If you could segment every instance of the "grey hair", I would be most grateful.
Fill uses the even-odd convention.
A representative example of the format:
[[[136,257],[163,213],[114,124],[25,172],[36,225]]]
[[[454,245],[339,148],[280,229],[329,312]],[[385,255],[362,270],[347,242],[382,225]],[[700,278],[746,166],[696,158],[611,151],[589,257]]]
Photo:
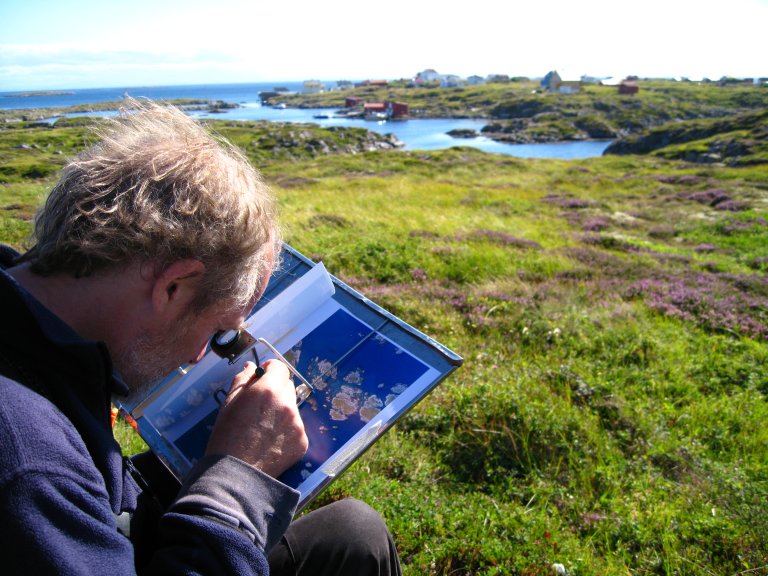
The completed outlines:
[[[83,152],[63,169],[62,176],[35,217],[32,245],[21,261],[29,261],[33,272],[43,275],[67,273],[79,278],[134,263],[151,264],[158,270],[181,259],[197,259],[207,268],[194,306],[198,311],[219,300],[239,307],[249,303],[279,258],[281,240],[274,194],[240,150],[224,139],[214,135],[177,108],[144,101],[129,100],[128,108],[96,129],[100,141]]]

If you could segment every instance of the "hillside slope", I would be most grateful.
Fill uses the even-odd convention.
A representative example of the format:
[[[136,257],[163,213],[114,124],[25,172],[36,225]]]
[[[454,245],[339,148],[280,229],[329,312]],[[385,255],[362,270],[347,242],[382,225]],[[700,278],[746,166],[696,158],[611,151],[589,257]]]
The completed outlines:
[[[650,154],[670,159],[676,159],[699,163],[723,163],[734,166],[768,163],[768,110],[764,109],[725,118],[686,121],[669,123],[642,133],[623,137],[610,145],[605,151],[605,155]]]

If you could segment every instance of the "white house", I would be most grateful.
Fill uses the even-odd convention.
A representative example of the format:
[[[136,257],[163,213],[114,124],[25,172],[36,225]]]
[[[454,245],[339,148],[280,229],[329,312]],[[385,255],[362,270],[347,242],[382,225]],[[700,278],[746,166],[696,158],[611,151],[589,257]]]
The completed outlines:
[[[440,77],[440,83],[441,87],[455,87],[462,86],[466,83],[463,79],[456,75],[451,74],[447,74]]]
[[[541,87],[553,92],[557,92],[567,94],[579,92],[581,88],[581,82],[580,78],[566,77],[561,76],[556,70],[552,70],[544,76],[540,83]]]
[[[418,85],[430,82],[439,82],[441,77],[439,73],[433,69],[426,69],[416,74],[414,81],[416,85]]]
[[[306,80],[303,84],[303,89],[305,93],[314,93],[323,92],[325,89],[325,85],[321,81],[317,80]]]

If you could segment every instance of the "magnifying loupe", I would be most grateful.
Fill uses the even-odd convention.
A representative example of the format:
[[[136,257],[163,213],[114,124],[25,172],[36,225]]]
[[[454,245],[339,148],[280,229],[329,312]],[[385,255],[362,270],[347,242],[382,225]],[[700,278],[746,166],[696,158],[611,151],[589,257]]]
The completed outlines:
[[[283,356],[275,347],[263,338],[255,338],[246,329],[242,328],[238,330],[223,330],[216,333],[211,340],[210,346],[212,351],[219,356],[227,360],[230,365],[234,364],[249,352],[253,354],[257,366],[256,379],[265,373],[255,348],[257,344],[262,344],[277,358],[284,363],[292,374],[301,381],[296,388],[297,404],[302,404],[314,391],[313,387]]]

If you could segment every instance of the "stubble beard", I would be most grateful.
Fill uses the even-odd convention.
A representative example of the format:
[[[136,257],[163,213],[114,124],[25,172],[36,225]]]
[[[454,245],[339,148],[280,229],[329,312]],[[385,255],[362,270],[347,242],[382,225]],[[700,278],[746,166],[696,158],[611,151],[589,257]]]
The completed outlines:
[[[180,324],[168,330],[166,336],[154,337],[144,334],[140,335],[127,349],[115,355],[113,362],[116,371],[127,385],[130,395],[142,395],[148,392],[184,362],[180,360],[179,343],[188,331],[186,325]]]

